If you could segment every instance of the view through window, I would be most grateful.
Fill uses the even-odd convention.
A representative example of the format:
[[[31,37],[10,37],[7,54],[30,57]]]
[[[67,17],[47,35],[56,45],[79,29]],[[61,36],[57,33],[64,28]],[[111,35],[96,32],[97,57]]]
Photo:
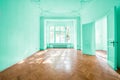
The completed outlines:
[[[70,43],[71,41],[71,27],[69,26],[50,26],[49,31],[50,29],[50,32],[49,37],[50,35],[49,39],[50,37],[50,43]]]

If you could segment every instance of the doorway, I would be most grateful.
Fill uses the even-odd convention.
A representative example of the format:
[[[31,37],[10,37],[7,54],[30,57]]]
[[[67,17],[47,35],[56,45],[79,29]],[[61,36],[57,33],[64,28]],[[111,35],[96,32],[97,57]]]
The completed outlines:
[[[115,6],[116,7],[111,8],[111,9],[108,13],[106,17],[105,17],[99,21],[96,22],[96,50],[97,48],[108,52],[105,53],[107,53],[106,55],[107,59],[106,59],[108,64],[115,70],[116,70],[120,67],[119,60],[120,62],[119,58],[120,59],[118,55],[119,55],[119,49],[120,51],[119,43],[119,39],[120,41],[119,36],[119,31],[120,33],[119,29],[120,31],[119,26],[119,19],[118,14],[119,16],[119,10],[120,8]],[[99,34],[103,36],[101,36],[97,35]],[[99,42],[100,44],[98,45],[97,43]],[[101,30],[98,28],[102,28]],[[98,41],[102,41],[101,43]],[[101,46],[103,47],[99,47],[99,45]],[[105,42],[105,46],[104,44]],[[102,27],[99,27],[100,26]]]
[[[95,24],[95,35],[96,49],[96,56],[101,58],[106,61],[107,61],[107,17],[106,16],[101,19],[96,21]]]

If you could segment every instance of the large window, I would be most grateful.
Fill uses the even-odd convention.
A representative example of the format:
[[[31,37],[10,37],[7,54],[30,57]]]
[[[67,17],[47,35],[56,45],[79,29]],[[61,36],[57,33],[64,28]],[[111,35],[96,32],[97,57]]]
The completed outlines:
[[[49,28],[50,32],[49,30],[50,34],[49,35],[50,41],[50,43],[70,43],[71,41],[71,27],[69,26],[50,26]]]

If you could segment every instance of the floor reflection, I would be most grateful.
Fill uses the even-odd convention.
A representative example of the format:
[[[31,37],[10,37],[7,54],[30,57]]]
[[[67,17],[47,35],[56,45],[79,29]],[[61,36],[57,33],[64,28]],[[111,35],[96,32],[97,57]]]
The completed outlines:
[[[71,63],[75,63],[73,59],[78,59],[76,58],[77,56],[76,57],[77,53],[71,53],[69,49],[63,50],[61,49],[57,50],[57,49],[53,52],[54,51],[50,52],[49,52],[48,56],[49,54],[49,56],[46,60],[41,63],[44,64],[48,64],[54,67],[54,69],[56,69],[58,71],[71,72],[72,70],[72,66],[73,64]]]
[[[114,71],[103,59],[104,59],[103,57],[96,55],[98,56],[91,56],[83,54],[80,50],[70,49],[49,49],[45,51],[41,51],[34,54],[30,57],[26,59],[19,62],[19,63],[12,67],[8,69],[3,72],[2,73],[2,78],[0,78],[0,80],[120,80],[120,78],[119,74]]]

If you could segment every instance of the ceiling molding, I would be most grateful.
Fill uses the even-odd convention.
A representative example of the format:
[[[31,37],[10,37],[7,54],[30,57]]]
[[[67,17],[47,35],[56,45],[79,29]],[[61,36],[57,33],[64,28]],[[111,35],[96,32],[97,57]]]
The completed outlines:
[[[84,9],[84,5],[85,5],[90,2],[94,0],[72,0],[70,1],[68,0],[69,2],[66,1],[66,2],[63,0],[58,0],[58,3],[57,0],[54,2],[54,0],[31,0],[31,2],[34,2],[37,6],[38,4],[39,11],[41,16],[42,15],[55,15],[53,14],[58,15],[65,15],[69,14],[74,15],[80,15],[80,12],[83,7]],[[60,5],[57,5],[58,4]]]

